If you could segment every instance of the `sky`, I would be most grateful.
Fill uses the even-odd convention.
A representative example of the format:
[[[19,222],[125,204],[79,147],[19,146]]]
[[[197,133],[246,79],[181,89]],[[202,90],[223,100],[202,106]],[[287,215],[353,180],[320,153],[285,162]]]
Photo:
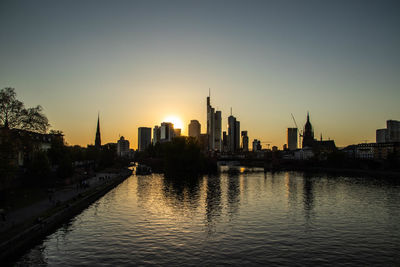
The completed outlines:
[[[286,141],[286,128],[295,126],[290,113],[295,117],[299,127],[303,128],[308,110],[316,137],[331,138],[339,146],[375,141],[375,129],[385,128],[387,119],[400,119],[400,1],[394,1],[207,1],[39,1],[0,1],[0,88],[11,87],[16,89],[17,97],[29,107],[41,105],[53,128],[64,132],[67,143],[85,146],[94,143],[98,112],[100,116],[102,143],[116,142],[122,134],[136,150],[138,127],[153,127],[160,124],[166,116],[177,116],[184,122],[183,134],[187,134],[187,126],[191,119],[198,119],[204,133],[206,128],[206,98],[211,87],[211,105],[222,111],[223,125],[227,125],[231,106],[234,115],[241,123],[241,130],[248,130],[250,142],[256,139],[281,147]]]

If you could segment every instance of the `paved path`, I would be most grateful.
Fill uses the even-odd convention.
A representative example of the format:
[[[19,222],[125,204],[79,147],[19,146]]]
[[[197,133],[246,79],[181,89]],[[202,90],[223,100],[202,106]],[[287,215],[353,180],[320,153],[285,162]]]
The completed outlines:
[[[45,199],[22,208],[11,212],[6,214],[6,222],[0,221],[0,233],[6,231],[14,226],[19,224],[34,217],[40,216],[43,213],[50,208],[54,207],[58,201],[60,202],[64,202],[69,200],[81,193],[84,193],[92,188],[105,183],[118,176],[120,174],[110,173],[97,173],[95,177],[89,178],[85,180],[89,187],[83,188],[79,188],[76,184],[65,187],[53,193],[52,200],[48,199]]]

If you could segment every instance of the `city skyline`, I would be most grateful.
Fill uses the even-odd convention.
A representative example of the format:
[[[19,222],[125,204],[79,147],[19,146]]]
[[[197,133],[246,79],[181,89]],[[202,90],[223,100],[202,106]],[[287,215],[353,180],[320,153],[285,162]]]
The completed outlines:
[[[179,117],[183,123],[182,134],[188,135],[188,125],[191,120],[199,120],[204,132],[206,124],[205,97],[210,87],[213,106],[222,112],[222,131],[226,131],[230,107],[241,122],[241,129],[247,130],[250,142],[254,139],[269,141],[280,148],[286,143],[286,129],[295,127],[291,117],[293,113],[301,130],[309,110],[315,136],[334,139],[338,147],[369,141],[374,143],[376,129],[384,128],[387,120],[400,118],[398,103],[400,96],[399,84],[400,54],[399,4],[394,1],[375,2],[371,1],[342,1],[324,4],[312,1],[296,4],[277,2],[255,2],[250,6],[238,1],[189,3],[179,1],[146,3],[120,1],[117,6],[103,1],[79,3],[40,1],[36,3],[3,1],[0,10],[0,39],[0,54],[2,61],[0,68],[0,87],[14,87],[19,98],[29,106],[40,104],[54,129],[63,130],[67,143],[82,145],[93,144],[96,130],[96,117],[99,110],[102,143],[116,142],[121,134],[131,141],[131,147],[137,148],[137,130],[140,126],[153,128],[169,116]],[[110,8],[113,16],[108,16]]]

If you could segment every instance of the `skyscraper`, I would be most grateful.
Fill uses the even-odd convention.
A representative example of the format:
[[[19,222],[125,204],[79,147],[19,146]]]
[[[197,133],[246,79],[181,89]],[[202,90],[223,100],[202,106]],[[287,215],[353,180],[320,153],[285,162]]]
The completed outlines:
[[[99,115],[98,116],[97,128],[96,132],[95,141],[95,146],[96,148],[100,148],[101,146],[101,139],[100,130]]]
[[[221,151],[221,126],[222,122],[221,115],[221,111],[215,111],[215,109],[211,106],[210,101],[210,96],[208,96],[207,99],[207,124],[208,146],[208,150],[212,150]]]
[[[173,139],[175,135],[174,130],[174,126],[172,123],[168,122],[164,122],[162,123],[161,124],[161,137],[160,141],[163,142],[167,142],[172,140]]]
[[[138,150],[141,151],[145,151],[147,147],[151,144],[151,128],[145,127],[139,127],[138,130]]]
[[[249,143],[248,132],[246,131],[242,131],[241,133],[242,141],[241,145],[242,151],[246,152],[250,149],[248,149]]]
[[[296,150],[297,148],[297,135],[298,129],[296,128],[287,128],[287,148],[290,150]]]
[[[228,117],[228,151],[231,152],[236,152],[240,147],[240,122],[236,120],[236,118],[232,115]]]
[[[214,115],[214,150],[219,151],[223,150],[222,149],[221,135],[222,133],[222,124],[221,111],[216,111]]]
[[[161,138],[161,128],[159,126],[155,126],[153,130],[153,145],[154,145],[158,142],[160,142]]]
[[[201,124],[196,120],[191,120],[191,121],[188,127],[189,131],[189,136],[192,137],[199,138],[201,131]]]

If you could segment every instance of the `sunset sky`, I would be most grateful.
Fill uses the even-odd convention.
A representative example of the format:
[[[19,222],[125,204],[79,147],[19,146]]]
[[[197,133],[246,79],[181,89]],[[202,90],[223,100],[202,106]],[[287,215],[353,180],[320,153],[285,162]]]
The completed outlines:
[[[0,1],[0,88],[14,87],[20,100],[28,106],[42,105],[53,129],[63,130],[67,143],[85,145],[94,143],[98,111],[101,119],[102,143],[116,142],[121,134],[131,142],[131,147],[136,149],[138,126],[153,127],[169,116],[179,116],[184,124],[183,134],[187,134],[187,125],[191,119],[199,119],[204,133],[206,128],[206,98],[211,87],[211,104],[222,112],[224,129],[232,106],[234,115],[241,123],[241,129],[249,132],[250,142],[255,138],[270,142],[280,148],[286,141],[286,127],[295,127],[290,114],[293,113],[299,126],[303,127],[309,110],[316,137],[333,138],[339,147],[368,140],[374,142],[376,128],[384,128],[388,119],[400,120],[400,1],[134,1]]]

